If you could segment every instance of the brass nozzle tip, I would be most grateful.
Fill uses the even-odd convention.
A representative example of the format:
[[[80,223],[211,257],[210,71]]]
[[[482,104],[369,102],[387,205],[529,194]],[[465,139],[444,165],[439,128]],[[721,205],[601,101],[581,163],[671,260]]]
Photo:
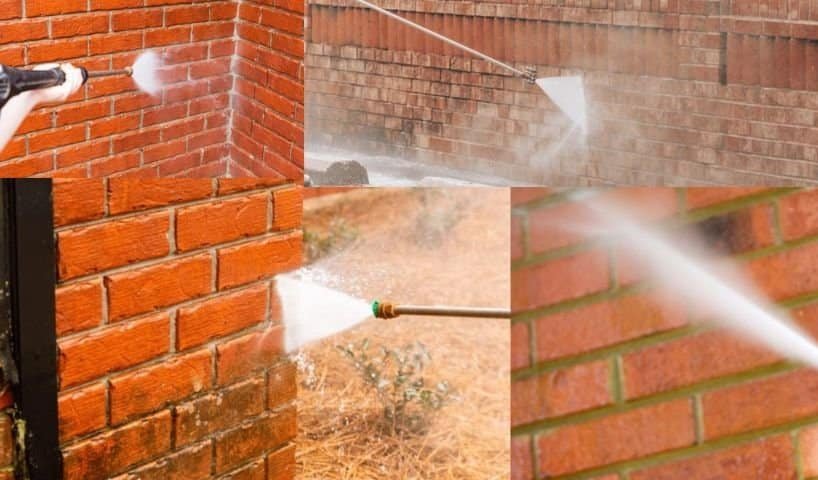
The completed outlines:
[[[131,67],[126,67],[125,70],[128,76],[133,76],[133,68]]]
[[[395,307],[392,303],[388,302],[378,302],[376,310],[376,318],[387,319],[392,319],[397,317],[398,315],[395,311]]]

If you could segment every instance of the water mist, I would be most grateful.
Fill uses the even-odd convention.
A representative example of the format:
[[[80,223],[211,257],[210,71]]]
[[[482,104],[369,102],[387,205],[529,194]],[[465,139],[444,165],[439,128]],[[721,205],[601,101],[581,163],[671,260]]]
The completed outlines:
[[[682,298],[692,309],[695,315],[706,318],[735,332],[784,356],[818,368],[818,348],[811,338],[790,322],[786,315],[756,292],[737,271],[713,267],[717,264],[722,265],[723,261],[708,257],[692,245],[682,245],[640,225],[622,208],[611,202],[603,204],[595,199],[585,203],[596,215],[590,228],[613,236],[632,258],[639,258],[666,290]]]

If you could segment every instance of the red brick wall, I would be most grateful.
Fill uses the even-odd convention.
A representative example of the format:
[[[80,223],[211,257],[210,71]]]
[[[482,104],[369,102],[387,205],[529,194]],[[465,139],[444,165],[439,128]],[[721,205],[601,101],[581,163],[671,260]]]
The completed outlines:
[[[601,478],[615,480],[740,478],[744,480],[783,478],[812,478],[818,475],[818,408],[814,399],[818,376],[814,371],[785,361],[779,356],[720,329],[691,322],[685,307],[669,292],[656,289],[612,244],[578,234],[567,234],[556,227],[560,220],[577,220],[582,211],[564,195],[537,189],[515,189],[513,196],[512,237],[512,307],[515,313],[512,329],[512,479],[553,478]],[[709,226],[711,244],[733,255],[763,293],[789,311],[793,319],[814,337],[818,337],[815,270],[818,224],[810,213],[818,200],[817,191],[726,189],[642,189],[606,193],[651,209],[642,213],[661,223],[674,219],[702,227]]]
[[[60,432],[66,479],[124,478],[126,472],[142,478],[223,478],[224,474],[241,472],[253,478],[292,478],[294,473],[295,397],[294,365],[282,359],[282,328],[274,275],[297,266],[301,260],[301,192],[291,184],[244,180],[108,180],[61,181],[55,185],[55,213],[58,262],[57,318],[60,392],[59,402]]]
[[[585,74],[591,129],[584,143],[577,135],[560,144],[570,125],[538,88],[379,15],[345,1],[317,0],[311,5],[307,64],[309,143],[350,148],[369,153],[402,155],[419,161],[446,164],[527,181],[559,181],[583,184],[611,181],[621,183],[788,183],[804,177],[815,178],[818,142],[814,123],[818,78],[814,68],[815,34],[806,11],[762,2],[722,2],[715,1],[575,2],[565,5],[497,2],[380,2],[388,8],[518,67],[535,66],[539,75]],[[756,18],[734,18],[747,15],[750,10]]]
[[[233,165],[231,171],[234,176],[253,176],[266,177],[283,175],[289,178],[302,178],[304,166],[304,61],[304,2],[296,0],[241,1],[237,23],[236,105],[233,113],[232,150]]]
[[[93,79],[63,106],[39,108],[29,117],[14,140],[0,155],[0,175],[7,177],[36,175],[86,177],[126,174],[144,176],[217,176],[230,172],[235,157],[238,172],[243,172],[250,161],[268,166],[264,173],[297,179],[298,138],[304,124],[298,113],[304,100],[299,91],[302,49],[281,31],[300,22],[302,9],[296,1],[242,2],[243,13],[257,5],[267,12],[261,20],[286,14],[288,21],[283,25],[275,22],[259,25],[263,46],[263,55],[255,59],[262,78],[257,92],[240,81],[235,82],[231,65],[236,59],[252,56],[243,40],[235,41],[235,34],[245,32],[247,19],[239,16],[239,2],[231,1],[124,0],[72,1],[15,0],[2,2],[3,37],[0,41],[0,62],[18,66],[67,61],[95,70],[127,67],[143,51],[152,50],[162,55],[167,66],[162,73],[167,87],[157,98],[139,92],[130,78]],[[272,104],[281,110],[279,117],[257,117],[264,132],[252,131],[255,139],[265,144],[264,151],[247,152],[231,130],[247,133],[239,115],[231,119],[234,105],[279,97],[283,100]]]

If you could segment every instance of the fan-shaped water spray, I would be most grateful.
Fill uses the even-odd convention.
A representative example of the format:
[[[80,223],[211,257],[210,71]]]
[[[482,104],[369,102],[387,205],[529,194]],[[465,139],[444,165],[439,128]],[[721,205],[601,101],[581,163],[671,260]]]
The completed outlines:
[[[133,79],[139,89],[154,96],[158,94],[162,87],[162,83],[159,77],[158,69],[163,65],[158,55],[153,52],[146,52],[139,56],[133,66]]]
[[[586,102],[582,77],[576,76],[565,76],[563,77],[545,77],[537,79],[536,83],[552,101],[558,107],[580,128],[583,134],[587,133],[587,123]]]
[[[285,351],[291,352],[305,345],[331,336],[351,328],[372,316],[372,310],[369,303],[336,290],[329,288],[303,277],[299,272],[277,276],[276,286],[282,307],[282,316],[285,332]]]

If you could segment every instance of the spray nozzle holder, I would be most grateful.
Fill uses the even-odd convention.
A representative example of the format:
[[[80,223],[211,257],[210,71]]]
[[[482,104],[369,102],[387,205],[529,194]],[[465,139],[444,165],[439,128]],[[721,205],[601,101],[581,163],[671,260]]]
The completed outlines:
[[[385,319],[389,319],[396,318],[398,314],[393,304],[389,302],[383,302],[376,300],[372,302],[372,310],[374,318]]]

